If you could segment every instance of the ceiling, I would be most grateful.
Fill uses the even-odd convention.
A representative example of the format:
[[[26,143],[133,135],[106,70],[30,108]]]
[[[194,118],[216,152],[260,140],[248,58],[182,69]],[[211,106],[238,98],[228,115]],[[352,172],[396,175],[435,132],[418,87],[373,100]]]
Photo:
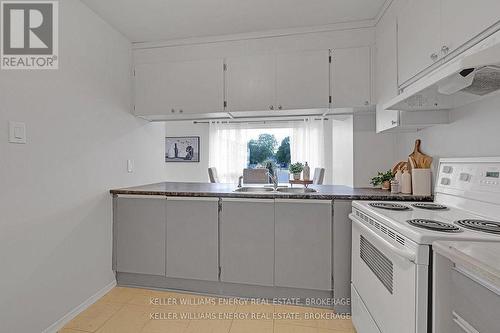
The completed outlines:
[[[201,37],[253,32],[281,29],[306,27],[323,25],[344,22],[366,20],[375,18],[386,0],[81,0],[103,18],[126,36],[133,42],[149,42],[196,37]]]

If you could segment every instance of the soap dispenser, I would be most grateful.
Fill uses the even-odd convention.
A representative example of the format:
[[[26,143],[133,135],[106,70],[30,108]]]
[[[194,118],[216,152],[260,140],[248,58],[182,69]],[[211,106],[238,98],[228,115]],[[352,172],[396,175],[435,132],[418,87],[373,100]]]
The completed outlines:
[[[310,168],[307,162],[305,162],[305,165],[303,169],[303,179],[306,181],[310,180]]]

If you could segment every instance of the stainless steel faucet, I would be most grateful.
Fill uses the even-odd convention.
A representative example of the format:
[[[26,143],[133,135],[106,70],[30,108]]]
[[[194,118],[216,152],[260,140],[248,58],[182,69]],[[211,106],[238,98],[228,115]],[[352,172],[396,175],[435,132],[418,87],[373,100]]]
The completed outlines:
[[[269,177],[272,182],[274,191],[277,191],[279,183],[278,176],[277,176],[275,171],[273,168],[272,172],[268,171],[268,173],[267,173]]]
[[[238,181],[238,186],[236,187],[241,188],[242,186],[243,176],[239,176]]]

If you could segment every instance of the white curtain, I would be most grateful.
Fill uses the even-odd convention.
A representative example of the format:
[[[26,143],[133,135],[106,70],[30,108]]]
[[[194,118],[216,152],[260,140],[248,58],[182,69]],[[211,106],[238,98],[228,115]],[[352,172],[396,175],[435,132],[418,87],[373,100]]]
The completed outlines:
[[[307,118],[300,122],[293,122],[291,125],[293,134],[290,139],[291,161],[292,163],[299,162],[303,163],[307,162],[311,169],[311,177],[313,176],[314,168],[319,167],[325,168],[325,120],[312,117],[311,118]]]
[[[209,167],[216,167],[219,179],[223,183],[238,183],[238,176],[242,176],[243,170],[247,165],[247,160],[248,156],[247,151],[248,136],[246,124],[236,123],[231,124],[219,122],[210,122],[209,127]]]

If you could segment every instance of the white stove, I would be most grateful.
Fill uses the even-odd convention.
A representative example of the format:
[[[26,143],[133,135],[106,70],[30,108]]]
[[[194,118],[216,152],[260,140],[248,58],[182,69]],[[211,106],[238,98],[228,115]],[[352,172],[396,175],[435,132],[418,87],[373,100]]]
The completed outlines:
[[[355,201],[353,204],[353,214],[363,220],[363,216],[367,216],[375,220],[389,228],[402,237],[421,245],[431,245],[434,240],[479,240],[500,241],[500,222],[498,222],[498,234],[483,232],[465,228],[456,222],[466,220],[480,220],[489,221],[494,218],[476,214],[440,203],[443,206],[447,209],[431,210],[413,207],[418,202],[384,202],[408,208],[407,210],[391,210],[380,208],[376,208],[369,205],[377,202],[365,201]],[[440,222],[455,227],[458,231],[449,232],[437,230],[426,229],[407,222],[415,220],[423,220]],[[500,216],[496,219],[500,220]]]
[[[498,158],[444,159],[440,160],[435,189],[435,203],[411,202],[390,202],[354,201],[350,217],[353,223],[352,232],[352,317],[358,333],[392,333],[413,332],[417,333],[430,332],[430,316],[432,305],[429,301],[432,288],[432,242],[439,240],[488,241],[500,242],[500,157]]]

